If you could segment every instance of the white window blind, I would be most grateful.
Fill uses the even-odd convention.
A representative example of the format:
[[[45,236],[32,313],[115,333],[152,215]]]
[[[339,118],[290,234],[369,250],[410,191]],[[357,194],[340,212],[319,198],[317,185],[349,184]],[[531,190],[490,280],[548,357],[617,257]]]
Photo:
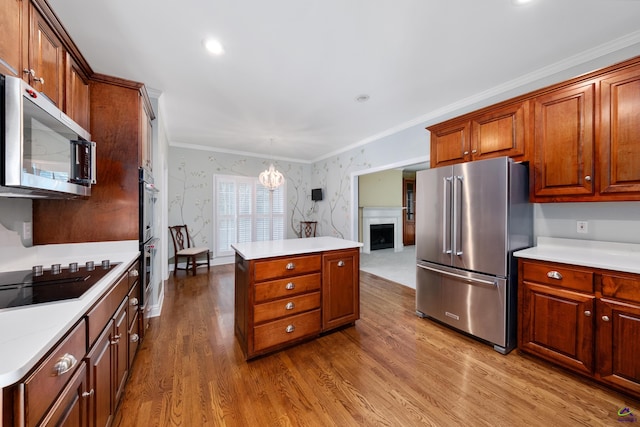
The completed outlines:
[[[284,238],[285,214],[285,191],[286,183],[272,192],[268,190],[255,178],[225,175],[215,175],[215,228],[214,232],[215,248],[215,256],[225,256],[234,255],[230,244],[235,243],[270,240],[280,240]]]

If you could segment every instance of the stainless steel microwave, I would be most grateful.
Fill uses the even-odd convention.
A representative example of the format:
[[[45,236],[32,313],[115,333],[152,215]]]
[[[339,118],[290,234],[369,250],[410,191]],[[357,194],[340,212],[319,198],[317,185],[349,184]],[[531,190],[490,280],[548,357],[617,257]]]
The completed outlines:
[[[3,113],[0,118],[1,158],[0,197],[55,198],[70,198],[91,196],[91,185],[96,183],[96,144],[92,142],[90,134],[61,111],[43,94],[37,91],[19,78],[0,75],[0,94]]]

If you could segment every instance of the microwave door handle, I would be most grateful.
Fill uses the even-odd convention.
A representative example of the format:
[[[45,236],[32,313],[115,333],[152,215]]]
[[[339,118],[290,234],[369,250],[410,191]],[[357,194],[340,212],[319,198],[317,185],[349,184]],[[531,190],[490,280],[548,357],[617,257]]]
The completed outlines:
[[[97,182],[97,144],[94,142],[90,141],[91,159],[90,182],[92,184],[96,184]]]
[[[443,245],[442,252],[445,254],[452,254],[451,243],[451,223],[450,225],[451,217],[451,191],[452,177],[445,177],[443,180],[443,207],[442,230],[442,237]]]
[[[463,214],[462,209],[463,177],[464,176],[456,176],[453,187],[454,198],[453,196],[454,204],[454,217],[453,221],[454,225],[453,229],[454,239],[454,245],[453,250],[456,256],[463,256],[462,245],[462,218]]]

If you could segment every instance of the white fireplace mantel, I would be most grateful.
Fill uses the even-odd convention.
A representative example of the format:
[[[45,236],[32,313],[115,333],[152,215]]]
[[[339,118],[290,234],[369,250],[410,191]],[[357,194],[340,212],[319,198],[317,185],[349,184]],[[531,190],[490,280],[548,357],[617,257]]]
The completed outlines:
[[[370,247],[371,243],[370,230],[370,225],[385,224],[394,224],[394,252],[399,252],[403,250],[402,228],[403,224],[402,222],[403,208],[401,207],[363,207],[362,218],[363,216],[363,253],[370,253],[371,251]]]

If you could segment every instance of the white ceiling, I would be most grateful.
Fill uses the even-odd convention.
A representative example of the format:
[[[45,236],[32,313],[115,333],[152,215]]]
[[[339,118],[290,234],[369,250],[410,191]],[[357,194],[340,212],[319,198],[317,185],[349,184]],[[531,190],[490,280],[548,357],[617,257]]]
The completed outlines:
[[[163,116],[171,144],[190,145],[311,162],[403,128],[435,120],[449,106],[464,105],[464,100],[496,92],[508,82],[527,82],[525,77],[566,63],[572,65],[589,60],[608,50],[630,47],[640,56],[640,0],[538,0],[526,6],[515,6],[508,0],[74,0],[48,0],[94,71],[144,83],[149,88],[162,93]],[[227,52],[221,57],[210,56],[201,44],[208,35],[219,38]],[[362,104],[354,99],[364,93],[371,98]]]

